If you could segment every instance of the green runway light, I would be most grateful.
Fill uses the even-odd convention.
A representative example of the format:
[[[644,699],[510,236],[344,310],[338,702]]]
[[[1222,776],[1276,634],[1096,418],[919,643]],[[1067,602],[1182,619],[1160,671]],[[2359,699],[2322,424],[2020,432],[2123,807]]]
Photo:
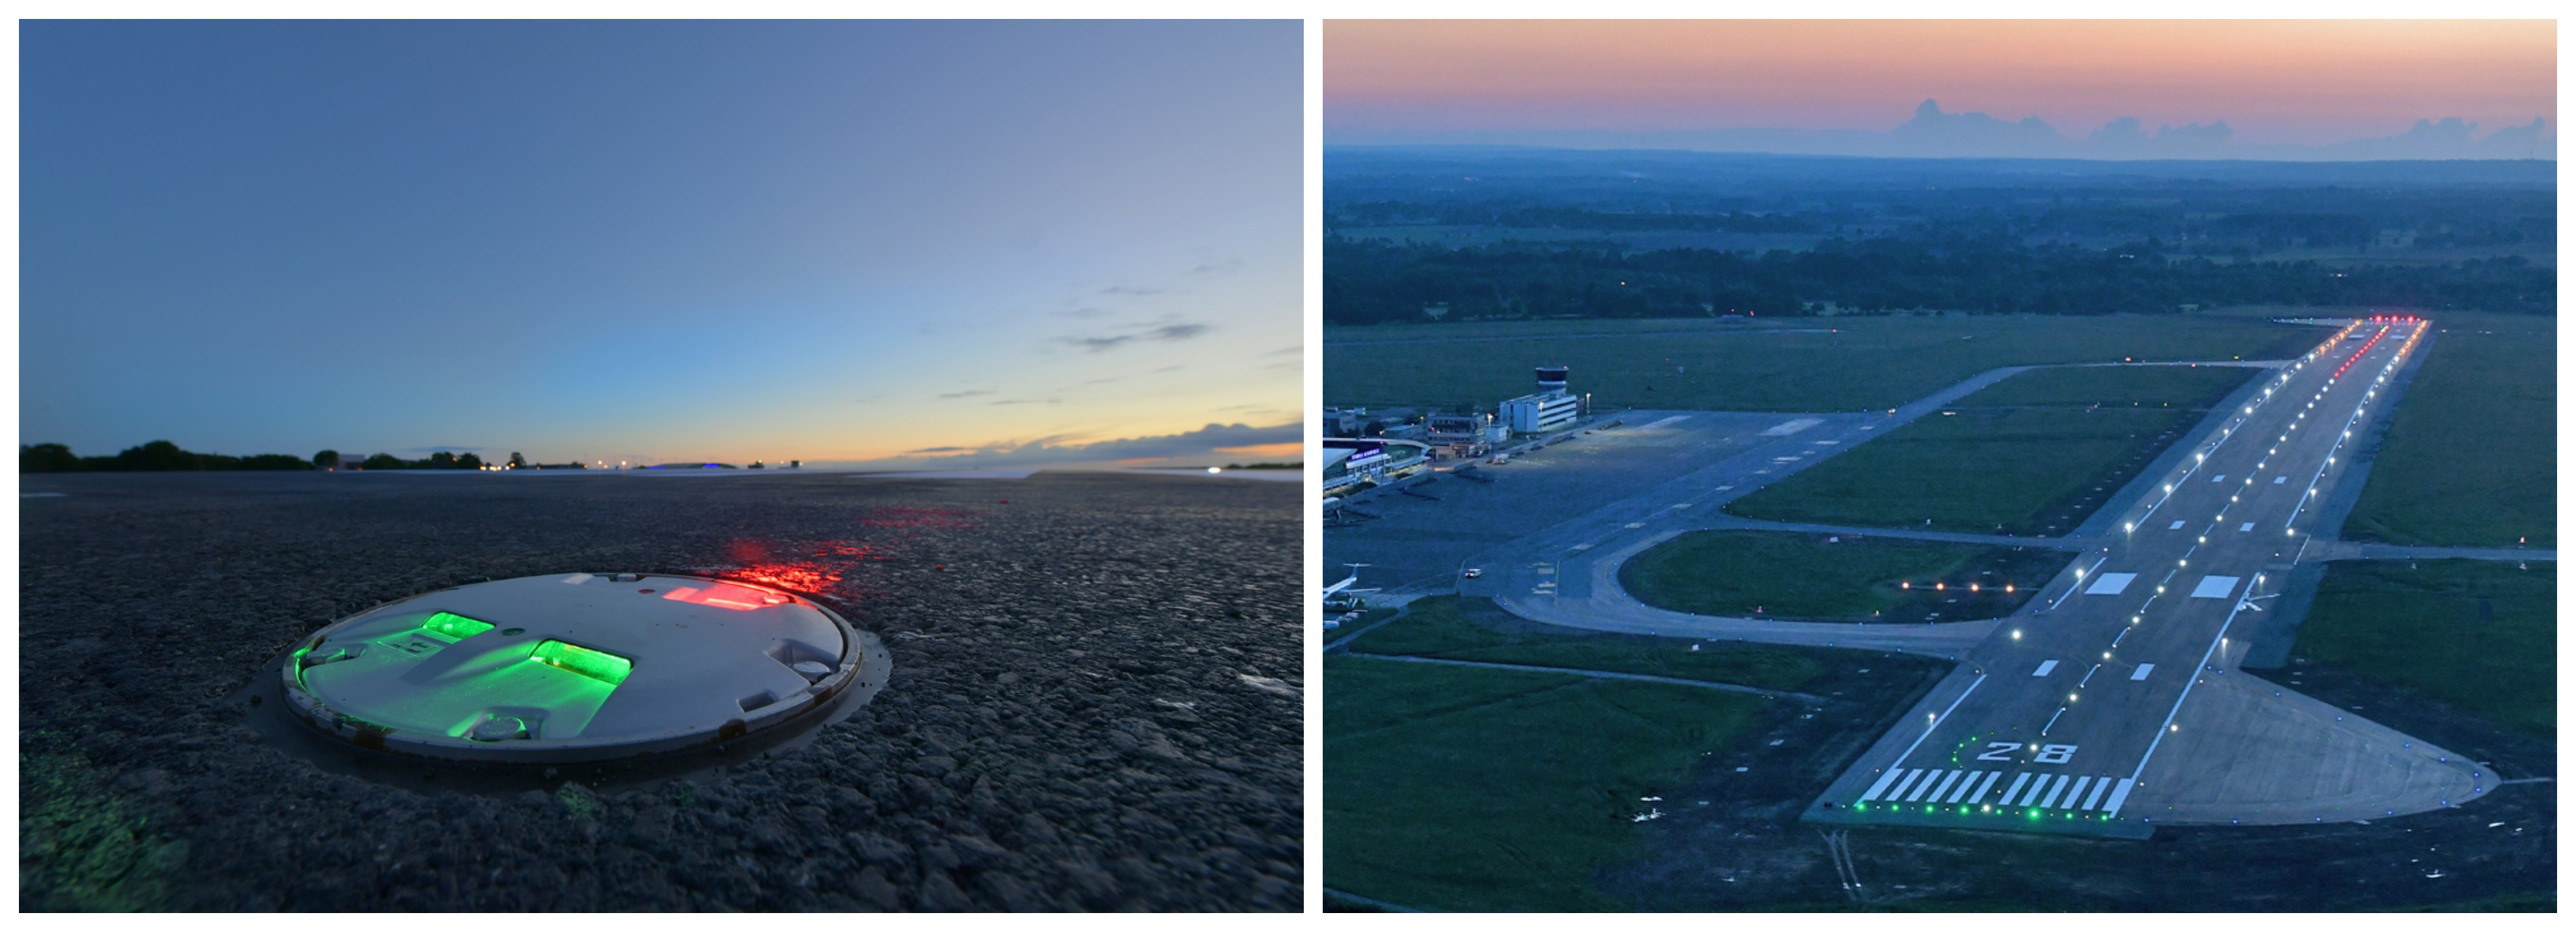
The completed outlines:
[[[492,629],[496,625],[471,618],[442,611],[431,615],[422,626],[425,630],[459,640]]]
[[[548,640],[537,646],[530,656],[532,660],[598,680],[613,686],[620,684],[630,675],[633,663],[627,658],[555,640]]]

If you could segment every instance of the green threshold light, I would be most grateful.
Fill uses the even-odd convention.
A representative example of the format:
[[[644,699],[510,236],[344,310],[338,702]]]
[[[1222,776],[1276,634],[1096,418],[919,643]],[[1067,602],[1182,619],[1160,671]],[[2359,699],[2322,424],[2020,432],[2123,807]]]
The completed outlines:
[[[620,685],[631,672],[633,665],[630,659],[556,640],[547,640],[538,645],[530,656],[532,660],[597,680],[612,686]]]
[[[493,629],[496,625],[471,618],[442,611],[431,615],[422,625],[425,630],[458,640]]]

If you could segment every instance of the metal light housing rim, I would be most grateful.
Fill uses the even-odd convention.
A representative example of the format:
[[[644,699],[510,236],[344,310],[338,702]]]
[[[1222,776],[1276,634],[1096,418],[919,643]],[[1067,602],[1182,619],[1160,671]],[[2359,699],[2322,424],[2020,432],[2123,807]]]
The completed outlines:
[[[389,728],[336,709],[307,690],[301,680],[304,655],[324,643],[329,633],[349,622],[395,606],[426,600],[480,583],[450,587],[386,602],[337,619],[320,629],[289,653],[279,672],[286,706],[304,723],[335,739],[372,751],[452,762],[594,763],[655,757],[724,746],[748,737],[768,735],[813,719],[823,725],[882,648],[839,614],[817,601],[795,593],[743,581],[678,573],[640,573],[645,577],[719,583],[773,593],[821,613],[842,636],[845,651],[836,667],[802,693],[709,726],[702,723],[641,735],[616,737],[528,738],[486,742],[434,732]],[[612,572],[590,574],[607,579],[620,575]]]

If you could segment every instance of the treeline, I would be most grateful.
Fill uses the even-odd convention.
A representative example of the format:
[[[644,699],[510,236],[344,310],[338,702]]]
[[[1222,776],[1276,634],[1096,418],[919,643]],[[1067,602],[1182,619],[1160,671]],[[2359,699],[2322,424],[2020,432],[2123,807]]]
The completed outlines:
[[[383,453],[374,454],[357,463],[344,463],[366,470],[443,469],[482,469],[486,464],[476,454],[469,452],[461,454],[439,451],[422,460],[406,460]],[[344,464],[337,452],[326,450],[316,456],[317,463],[328,457],[332,464]]]
[[[1433,224],[1501,227],[1631,231],[1646,230],[1687,230],[1756,233],[1822,232],[1826,228],[1819,219],[1778,213],[1762,213],[1733,210],[1692,211],[1672,210],[1609,211],[1567,207],[1533,206],[1487,203],[1426,203],[1384,201],[1332,205],[1331,226],[1388,226]]]
[[[1630,250],[1622,248],[1517,244],[1457,249],[1328,236],[1325,243],[1325,320],[1338,324],[1538,317],[1794,316],[1836,311],[1895,312],[1920,309],[2041,314],[2175,313],[2188,305],[2207,307],[2247,304],[2398,307],[2545,314],[2555,312],[2555,271],[2516,256],[2444,264],[2328,266],[2314,262],[2228,262],[2176,254],[2155,240],[2103,249],[2061,245],[2029,246],[2004,238],[1826,240],[1810,251],[1731,252],[1703,249]]]
[[[380,452],[357,462],[345,462],[338,452],[325,449],[309,459],[283,454],[239,456],[186,451],[168,440],[157,440],[108,456],[77,457],[66,445],[51,443],[21,446],[21,473],[172,471],[297,470],[328,469],[346,465],[368,470],[438,469],[481,469],[486,464],[474,453],[437,452],[422,460],[407,460]]]
[[[127,449],[113,456],[78,457],[64,444],[21,445],[21,473],[163,471],[270,470],[309,470],[317,468],[314,462],[288,454],[264,454],[240,456],[185,451],[170,441],[158,440]]]

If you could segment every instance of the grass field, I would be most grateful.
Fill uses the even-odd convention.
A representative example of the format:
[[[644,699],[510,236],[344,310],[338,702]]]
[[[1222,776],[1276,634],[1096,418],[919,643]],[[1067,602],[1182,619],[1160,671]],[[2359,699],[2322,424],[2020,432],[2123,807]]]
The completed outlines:
[[[1762,698],[1679,686],[1510,671],[1403,664],[1361,656],[1333,656],[1325,662],[1325,883],[1337,889],[1419,908],[1472,911],[1617,910],[1625,906],[1590,889],[1595,868],[1635,857],[1639,850],[1633,819],[1654,805],[1640,800],[1677,786],[1700,754],[1723,747],[1752,725]]]
[[[2553,319],[2514,316],[2447,314],[2435,318],[2429,355],[2400,401],[2368,482],[2342,530],[2344,538],[2412,545],[2508,546],[2524,540],[2536,547],[2555,547],[2555,328]]]
[[[2412,563],[2396,561],[2349,561],[2332,563],[2309,614],[2299,629],[2293,654],[2376,679],[2409,696],[2444,703],[2505,726],[2554,736],[2557,650],[2554,563],[2534,561],[2526,571],[2514,563],[2464,560],[2429,560]]]
[[[2208,408],[2261,370],[2232,367],[2099,367],[2025,372],[1725,506],[1730,513],[1755,519],[2021,535],[2057,535],[2069,532],[2206,414]]]
[[[2279,325],[2246,315],[2195,315],[2186,317],[2048,317],[2044,316],[1838,317],[1785,320],[1574,320],[1328,328],[1324,344],[1325,404],[1373,406],[1408,405],[1482,409],[1532,390],[1531,368],[1541,363],[1570,365],[1573,391],[1593,393],[1595,409],[1633,408],[1804,412],[1886,410],[2002,365],[2291,358],[2313,348],[2327,334],[2322,328]]]
[[[1810,649],[1737,644],[1701,644],[1681,639],[1579,632],[1535,626],[1493,606],[1490,600],[1443,596],[1415,600],[1405,617],[1352,641],[1348,650],[1357,654],[1404,655],[1645,674],[1789,690],[1817,675],[1821,668]]]
[[[1620,585],[1639,600],[1656,607],[1699,614],[1867,621],[1958,621],[2002,617],[2021,607],[2074,556],[2064,551],[1882,538],[1849,537],[1758,531],[1698,531],[1675,537],[1628,560],[1620,569]]]

